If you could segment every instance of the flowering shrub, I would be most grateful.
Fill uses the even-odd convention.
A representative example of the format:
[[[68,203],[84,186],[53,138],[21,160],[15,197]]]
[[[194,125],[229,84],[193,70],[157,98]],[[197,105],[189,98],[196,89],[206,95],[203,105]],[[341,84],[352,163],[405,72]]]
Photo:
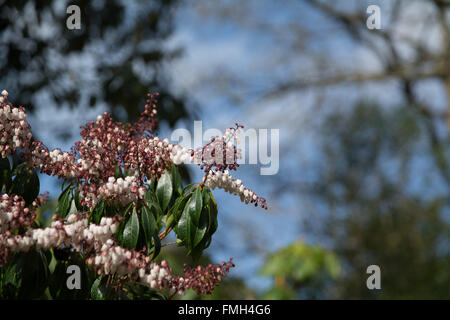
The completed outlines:
[[[170,298],[191,288],[200,294],[209,294],[234,265],[231,261],[220,264],[194,267],[184,266],[184,274],[176,275],[166,261],[160,259],[161,241],[173,231],[177,237],[177,244],[186,247],[188,254],[197,259],[210,244],[217,227],[218,208],[211,190],[218,188],[239,196],[241,200],[267,209],[266,201],[231,176],[230,171],[237,169],[240,153],[237,148],[239,125],[228,129],[223,137],[217,137],[202,148],[191,150],[158,138],[154,132],[157,124],[156,94],[149,94],[144,112],[135,124],[115,122],[107,112],[82,127],[81,138],[69,151],[49,150],[41,141],[33,140],[25,109],[15,107],[7,100],[8,92],[2,91],[0,99],[0,188],[2,193],[0,200],[0,296],[4,298],[76,298],[80,299],[147,298]],[[36,170],[65,180],[50,225],[40,225],[35,213],[47,198],[39,193],[39,181]],[[196,163],[205,173],[201,182],[183,186],[179,170],[181,163]],[[67,266],[77,264],[82,270],[81,290],[69,290],[66,286]]]

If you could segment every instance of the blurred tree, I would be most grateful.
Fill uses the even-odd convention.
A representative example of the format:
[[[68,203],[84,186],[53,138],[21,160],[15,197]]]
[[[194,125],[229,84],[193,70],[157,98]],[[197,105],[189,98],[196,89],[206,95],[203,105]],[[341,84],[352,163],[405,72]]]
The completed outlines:
[[[443,187],[445,183],[440,177],[430,154],[432,149],[417,112],[407,107],[387,109],[374,105],[360,104],[350,113],[334,112],[323,125],[324,140],[323,167],[317,168],[320,176],[317,184],[311,189],[313,194],[329,211],[325,216],[315,215],[307,227],[313,228],[326,239],[332,240],[332,247],[343,265],[343,275],[333,284],[338,298],[418,298],[425,299],[450,297],[450,226],[448,218],[449,200]],[[366,286],[366,268],[373,263],[381,268],[381,290],[368,290]]]
[[[332,298],[450,298],[450,269],[448,205],[450,201],[450,155],[449,151],[450,105],[450,2],[441,0],[346,1],[302,0],[279,5],[276,1],[246,1],[243,9],[233,1],[222,2],[218,5],[209,1],[197,2],[198,13],[238,27],[239,33],[249,32],[252,38],[269,44],[252,57],[253,64],[244,77],[241,68],[221,73],[220,84],[228,82],[231,93],[249,110],[250,115],[259,114],[257,125],[264,121],[271,127],[284,129],[284,147],[280,147],[285,163],[278,176],[270,178],[275,190],[271,198],[289,202],[292,193],[297,201],[295,210],[302,219],[306,216],[307,224],[301,232],[333,247],[342,265],[342,277],[331,286],[323,287],[320,292],[332,294],[327,288],[335,288]],[[379,264],[382,274],[382,290],[369,291],[366,286],[366,268],[371,264]],[[378,4],[382,11],[382,29],[370,31],[366,25],[368,4]],[[370,105],[367,96],[375,96],[382,102],[402,103],[405,107]],[[315,152],[319,143],[323,148],[321,155],[316,157]],[[354,106],[354,100],[365,101],[364,105]],[[338,107],[340,98],[346,108]],[[211,74],[208,79],[217,78],[217,74]],[[313,135],[312,141],[302,136]],[[315,155],[303,155],[305,150]],[[313,168],[304,165],[309,160]],[[316,140],[318,131],[322,140]],[[291,160],[293,165],[285,165]]]
[[[0,5],[0,56],[0,87],[8,89],[13,100],[31,110],[49,103],[59,106],[68,106],[72,108],[81,105],[106,105],[116,118],[123,120],[134,120],[143,107],[145,95],[148,91],[159,92],[161,105],[158,118],[172,126],[180,119],[188,117],[183,97],[173,94],[168,87],[168,79],[163,72],[163,64],[177,56],[179,50],[169,49],[163,43],[172,33],[172,12],[178,0],[129,1],[111,0],[87,1],[83,0],[71,1],[7,1],[1,0]],[[66,26],[66,19],[70,16],[66,12],[68,5],[78,5],[81,10],[81,30],[69,30]]]

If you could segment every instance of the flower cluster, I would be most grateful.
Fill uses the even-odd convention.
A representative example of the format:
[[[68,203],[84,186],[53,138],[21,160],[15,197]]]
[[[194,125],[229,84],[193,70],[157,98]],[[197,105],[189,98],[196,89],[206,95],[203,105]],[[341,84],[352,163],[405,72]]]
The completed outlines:
[[[88,258],[87,263],[97,269],[99,274],[115,274],[119,276],[125,276],[134,281],[138,281],[147,284],[150,288],[167,289],[172,293],[177,293],[182,294],[188,289],[192,289],[199,294],[208,294],[212,292],[215,286],[217,286],[228,273],[230,268],[235,266],[231,261],[213,265],[212,263],[206,267],[199,266],[192,268],[185,264],[184,269],[184,274],[181,276],[174,275],[167,261],[163,260],[160,264],[150,261],[150,258],[143,253],[135,250],[128,250],[116,245],[113,240],[109,239],[103,245],[100,251],[97,255]]]
[[[36,216],[34,207],[30,208],[25,207],[25,202],[22,197],[17,195],[12,195],[4,194],[0,196],[0,232],[4,232],[7,231],[12,232],[22,227],[30,227],[34,222]]]
[[[211,139],[211,141],[204,146],[199,148],[193,152],[193,161],[198,164],[203,171],[207,174],[213,167],[215,171],[236,170],[239,165],[236,161],[241,158],[240,150],[235,147],[235,142],[239,144],[239,129],[244,127],[236,123],[234,128],[228,128],[222,137],[216,137]]]
[[[205,173],[203,184],[224,189],[229,192],[240,196],[241,200],[246,203],[260,203],[263,208],[267,208],[265,200],[241,185],[239,180],[233,180],[227,170],[236,170],[239,165],[236,161],[241,157],[240,150],[235,147],[235,143],[239,143],[238,132],[243,126],[236,124],[233,128],[228,128],[223,136],[214,138],[206,145],[194,151],[181,146],[170,144],[168,140],[151,136],[157,123],[154,117],[157,113],[155,95],[149,95],[145,109],[138,121],[133,126],[113,121],[111,116],[106,112],[98,117],[96,121],[88,122],[81,130],[81,141],[76,142],[72,152],[65,152],[55,149],[51,151],[40,141],[33,142],[32,150],[26,157],[31,166],[39,168],[42,172],[62,178],[77,178],[81,183],[82,204],[92,209],[100,199],[106,199],[125,204],[142,199],[146,181],[155,180],[172,164],[178,165],[184,163],[197,163]],[[113,177],[118,171],[128,177],[112,182]],[[8,144],[3,149],[11,148]]]
[[[124,169],[127,173],[135,176],[142,180],[147,179],[149,180],[158,178],[171,163],[170,156],[173,146],[169,143],[168,139],[161,140],[157,137],[136,137],[131,140],[126,150],[124,161]]]
[[[23,235],[13,235],[6,233],[0,233],[0,265],[6,263],[6,259],[9,254],[15,252],[28,252],[31,248],[47,250],[51,248],[72,248],[79,252],[82,251],[89,256],[86,261],[88,265],[92,265],[100,274],[116,274],[120,276],[127,276],[130,280],[144,282],[151,288],[168,289],[172,292],[182,293],[187,289],[191,288],[200,294],[205,293],[210,293],[228,272],[229,268],[233,266],[231,263],[219,265],[211,265],[205,268],[199,266],[194,269],[185,266],[184,276],[176,276],[172,274],[172,270],[165,260],[160,264],[152,262],[149,257],[140,251],[126,249],[118,246],[111,236],[117,231],[118,223],[118,218],[103,217],[98,225],[94,224],[89,224],[86,215],[81,213],[73,213],[66,219],[54,219],[50,227],[30,229]]]
[[[9,233],[0,234],[0,244],[9,252],[26,252],[32,247],[45,250],[62,246],[71,247],[79,251],[83,249],[88,250],[95,246],[97,240],[101,242],[111,238],[112,234],[116,232],[117,228],[117,218],[102,218],[100,225],[88,224],[88,219],[80,213],[73,213],[66,220],[62,219],[57,219],[55,215],[51,226],[44,228],[35,228],[29,229],[22,235],[17,234],[13,236]]]
[[[30,156],[28,157],[32,167],[40,168],[41,172],[45,173],[49,175],[55,175],[62,178],[70,178],[75,177],[77,169],[75,165],[75,157],[73,153],[63,152],[57,149],[50,151],[48,149],[43,143],[39,141],[35,141],[33,144],[33,149]]]
[[[179,276],[170,280],[173,287],[178,293],[183,294],[186,289],[193,289],[198,294],[210,294],[228,273],[229,271],[234,265],[231,258],[228,262],[222,262],[222,264],[210,264],[206,267],[198,266],[194,268],[190,267],[186,264],[184,266],[184,276]]]
[[[150,257],[146,255],[141,251],[131,250],[126,249],[117,245],[112,239],[107,239],[102,245],[97,254],[90,257],[86,260],[87,264],[93,266],[99,274],[106,274],[104,275],[115,274],[121,277],[126,276],[133,281],[139,281],[145,283],[152,288],[171,288],[170,284],[172,278],[171,269],[164,260],[161,265],[151,262]]]
[[[192,154],[192,150],[182,147],[184,146],[178,145],[174,145],[172,148],[170,156],[171,161],[176,165],[184,164],[187,163],[194,162],[194,158]]]
[[[206,179],[206,185],[210,187],[213,191],[216,188],[222,189],[231,194],[239,195],[242,202],[249,203],[254,203],[255,207],[259,205],[263,208],[267,209],[266,199],[260,197],[250,189],[246,188],[242,183],[240,179],[233,179],[230,173],[226,169],[224,172],[218,171],[215,172],[211,170],[208,175]]]
[[[118,225],[118,218],[102,218],[101,225],[89,224],[85,214],[77,213],[69,215],[68,219],[57,219],[57,215],[53,216],[53,221],[50,227],[42,228],[36,228],[28,229],[23,235],[17,234],[13,235],[9,232],[0,234],[0,265],[6,263],[8,255],[15,252],[28,252],[31,248],[47,250],[53,248],[58,248],[63,246],[73,248],[78,251],[84,250],[87,252],[92,249],[98,248],[99,244],[111,238],[113,233],[115,233]]]
[[[132,202],[136,202],[143,198],[145,191],[145,187],[139,186],[136,176],[128,176],[123,179],[118,177],[117,181],[114,177],[109,177],[107,183],[101,186],[98,191],[98,197],[94,194],[87,194],[86,197],[91,198],[94,204],[99,200],[105,199],[113,203],[119,203],[123,205],[126,205]]]
[[[27,116],[23,107],[16,108],[11,104],[6,102],[8,95],[8,91],[4,90],[1,92],[0,103],[0,153],[3,159],[9,154],[15,152],[17,148],[27,148],[32,137],[29,124],[26,122]]]
[[[234,145],[239,142],[238,136],[240,125],[228,129],[222,137],[217,137],[196,151],[172,144],[153,135],[157,124],[156,95],[149,95],[142,115],[133,125],[117,122],[106,112],[81,128],[81,140],[75,143],[70,152],[57,149],[50,150],[40,141],[30,142],[32,137],[26,114],[22,107],[17,108],[6,102],[8,94],[5,90],[0,98],[0,152],[3,158],[20,148],[24,148],[24,158],[31,168],[37,168],[43,173],[76,182],[81,204],[91,209],[102,199],[113,205],[126,205],[132,203],[139,207],[149,181],[156,181],[170,166],[189,162],[198,164],[205,173],[201,186],[206,185],[212,189],[219,188],[239,196],[243,202],[255,204],[267,209],[266,201],[244,186],[239,179],[233,179],[228,170],[236,170],[240,152]],[[30,208],[25,207],[25,202],[20,196],[4,194],[0,199],[0,265],[5,264],[9,254],[16,252],[26,252],[33,248],[38,249],[65,248],[80,252],[86,257],[86,263],[94,268],[100,274],[115,274],[130,280],[144,282],[151,288],[167,289],[172,293],[182,293],[187,289],[194,289],[198,294],[210,293],[234,265],[231,261],[218,265],[192,268],[185,266],[183,276],[174,275],[167,262],[155,263],[143,250],[127,249],[120,246],[114,236],[123,217],[103,217],[98,225],[89,223],[89,212],[76,212],[63,219],[54,214],[50,227],[42,228],[32,228],[39,201],[35,201]]]

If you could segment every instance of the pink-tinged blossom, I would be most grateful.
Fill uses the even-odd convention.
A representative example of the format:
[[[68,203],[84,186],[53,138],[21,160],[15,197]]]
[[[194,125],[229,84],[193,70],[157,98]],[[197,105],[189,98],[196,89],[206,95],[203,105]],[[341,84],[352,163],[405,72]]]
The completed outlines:
[[[65,179],[73,178],[78,185],[81,204],[91,209],[102,199],[112,205],[126,205],[132,203],[138,206],[144,196],[148,182],[157,180],[170,166],[185,163],[197,163],[206,174],[199,187],[208,186],[212,189],[219,188],[239,196],[243,202],[255,204],[267,209],[266,201],[244,186],[239,179],[233,179],[229,172],[237,169],[240,152],[236,147],[240,125],[228,129],[222,137],[216,137],[204,146],[194,151],[158,138],[154,134],[157,124],[156,95],[149,95],[142,116],[133,124],[115,122],[107,112],[81,127],[81,138],[70,151],[50,150],[40,141],[30,142],[32,137],[24,107],[17,108],[6,101],[9,93],[2,91],[0,99],[0,152],[3,158],[21,148],[25,159],[32,168],[37,168],[43,173]],[[171,294],[181,293],[190,288],[201,294],[210,293],[234,265],[231,261],[216,265],[192,268],[185,266],[183,275],[174,275],[166,260],[157,265],[145,252],[145,248],[141,251],[126,249],[118,245],[114,237],[122,217],[103,217],[99,224],[89,223],[88,212],[71,213],[65,220],[53,215],[51,226],[44,228],[33,228],[36,209],[41,203],[37,198],[28,209],[20,196],[3,194],[0,198],[0,265],[6,264],[9,254],[17,252],[26,252],[32,249],[70,248],[86,256],[86,262],[101,274],[113,274],[146,284],[151,288],[168,289]]]
[[[164,261],[159,264],[152,262],[149,256],[145,255],[143,251],[131,250],[118,246],[112,236],[117,231],[119,218],[103,217],[98,225],[89,223],[85,213],[73,213],[66,219],[59,219],[55,218],[50,227],[30,229],[22,235],[14,235],[0,232],[0,265],[6,263],[8,255],[15,252],[27,252],[31,249],[72,248],[79,252],[83,251],[84,255],[88,256],[86,263],[97,270],[99,274],[125,276],[130,280],[143,282],[151,288],[167,289],[174,293],[181,293],[190,288],[201,294],[206,293],[211,293],[213,289],[229,271],[232,266],[231,262],[220,265],[210,265],[206,268],[199,266],[195,268],[185,267],[183,276],[174,275],[169,265]]]
[[[0,153],[2,158],[6,158],[8,154],[12,154],[19,148],[26,148],[29,146],[32,136],[29,125],[27,122],[27,116],[23,107],[14,107],[11,103],[7,102],[8,92],[3,89],[0,99]]]
[[[0,232],[5,232],[7,231],[12,232],[20,228],[26,228],[32,226],[36,217],[35,206],[29,208],[25,206],[25,202],[22,197],[17,195],[12,195],[4,194],[0,196]]]
[[[222,189],[227,192],[231,194],[238,195],[242,202],[248,203],[252,203],[256,206],[259,204],[261,207],[267,209],[266,199],[260,197],[250,189],[246,188],[242,183],[240,179],[234,179],[228,171],[227,169],[223,172],[219,171],[210,171],[206,179],[206,185],[210,187],[213,191],[216,188]]]

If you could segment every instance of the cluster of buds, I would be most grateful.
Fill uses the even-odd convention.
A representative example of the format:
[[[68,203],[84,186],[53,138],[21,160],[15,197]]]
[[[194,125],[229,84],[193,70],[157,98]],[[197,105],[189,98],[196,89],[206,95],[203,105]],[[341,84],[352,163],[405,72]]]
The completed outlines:
[[[15,152],[17,148],[25,148],[29,146],[32,135],[29,124],[26,122],[27,116],[23,107],[15,107],[10,103],[6,102],[8,95],[8,91],[4,90],[1,92],[0,103],[0,153],[2,158],[6,158],[8,154]]]
[[[158,124],[158,120],[156,119],[157,111],[157,99],[158,93],[148,93],[145,106],[144,105],[144,110],[141,114],[141,116],[138,120],[134,125],[133,132],[135,134],[145,135],[147,133],[152,136]]]
[[[234,265],[231,258],[228,262],[222,262],[222,264],[210,264],[206,267],[198,266],[193,268],[185,264],[184,267],[184,276],[179,276],[171,279],[172,288],[180,294],[182,294],[188,289],[193,289],[198,294],[210,294],[228,273],[229,271]]]
[[[162,260],[161,264],[153,263],[149,264],[147,268],[142,268],[138,270],[140,281],[145,283],[153,289],[158,287],[162,288],[166,287],[170,287],[172,290],[171,283],[172,277],[171,275],[172,271],[170,267],[167,262],[168,261]]]
[[[49,175],[55,175],[62,178],[70,178],[75,177],[77,169],[75,163],[75,157],[74,153],[63,152],[57,149],[50,151],[48,149],[42,142],[38,141],[34,141],[32,145],[33,146],[30,157],[28,157],[32,167],[40,168],[41,172],[45,173]]]
[[[117,180],[113,177],[109,177],[107,183],[102,185],[98,190],[98,195],[88,194],[87,197],[95,197],[93,202],[95,205],[96,199],[100,200],[104,199],[109,201],[113,203],[119,203],[123,205],[126,205],[132,202],[136,202],[144,197],[145,187],[139,186],[137,178],[134,176],[128,176],[124,178],[118,178]]]
[[[250,189],[246,188],[242,183],[240,179],[233,179],[230,173],[226,169],[224,172],[218,171],[215,172],[211,170],[207,176],[205,184],[213,190],[216,188],[222,189],[230,194],[239,195],[242,202],[248,203],[252,203],[256,206],[260,205],[262,208],[267,209],[266,199],[259,196]]]
[[[15,252],[28,252],[31,248],[47,250],[53,248],[72,248],[78,252],[83,251],[88,256],[86,263],[92,266],[101,274],[115,274],[119,276],[124,276],[133,281],[139,281],[146,284],[151,288],[168,289],[172,293],[183,293],[188,289],[194,289],[198,294],[210,293],[228,272],[229,268],[233,266],[231,262],[220,265],[210,265],[206,267],[199,266],[195,268],[185,267],[183,276],[174,275],[171,268],[165,260],[159,264],[152,262],[149,256],[145,255],[143,251],[129,250],[118,246],[111,236],[117,231],[118,223],[117,218],[103,217],[98,225],[89,223],[85,213],[73,213],[66,219],[59,219],[55,216],[50,227],[30,229],[22,235],[13,235],[9,232],[0,233],[0,265],[5,263],[8,255]]]
[[[135,250],[129,250],[116,245],[114,241],[109,238],[103,245],[99,253],[86,259],[87,263],[97,269],[98,274],[115,274],[121,277],[125,276],[132,281],[138,281],[146,284],[153,289],[166,289],[173,294],[175,293],[182,294],[188,289],[192,289],[199,294],[210,294],[228,273],[230,268],[235,266],[231,261],[220,264],[211,264],[206,267],[199,266],[192,268],[185,264],[184,269],[184,273],[182,276],[174,275],[167,261],[163,260],[160,264],[150,261],[150,258],[143,253]]]
[[[82,139],[76,143],[71,152],[65,152],[55,149],[51,151],[40,141],[33,142],[32,151],[25,156],[32,167],[40,168],[41,172],[51,175],[56,175],[61,178],[77,178],[81,184],[82,204],[92,209],[99,200],[105,199],[124,204],[139,201],[143,195],[146,181],[157,180],[167,167],[173,164],[178,165],[184,163],[197,163],[205,173],[203,184],[207,184],[213,188],[217,187],[239,196],[244,203],[253,203],[267,209],[265,199],[258,197],[253,191],[242,186],[239,180],[233,180],[227,171],[236,170],[239,165],[237,161],[241,156],[240,151],[235,145],[239,143],[239,130],[244,127],[236,123],[234,127],[228,128],[222,137],[213,138],[209,143],[195,151],[178,145],[170,144],[167,139],[161,140],[157,137],[152,137],[157,122],[154,118],[157,113],[155,95],[149,95],[145,109],[138,121],[133,126],[113,121],[111,115],[106,112],[102,115],[98,116],[96,121],[92,121],[83,126],[80,134]],[[123,180],[111,181],[115,175],[118,169],[128,176],[136,177]],[[12,149],[11,145],[7,144],[2,148],[6,150]]]
[[[176,165],[184,164],[189,163],[194,161],[194,158],[192,150],[185,148],[180,145],[174,145],[172,148],[170,156],[170,160]]]
[[[142,181],[145,179],[157,179],[170,164],[170,157],[173,147],[173,145],[169,143],[168,139],[161,140],[157,137],[135,137],[129,142],[129,146],[127,147],[124,159],[124,170],[129,174],[136,176]]]
[[[107,177],[114,176],[116,165],[122,163],[123,159],[123,153],[130,141],[130,133],[127,129],[124,124],[113,121],[110,115],[106,111],[103,115],[99,116],[96,121],[92,121],[86,124],[82,129],[80,134],[83,139],[75,143],[75,151],[79,154],[79,158],[77,162],[77,178],[87,181],[94,179],[102,179],[106,181]]]
[[[161,289],[166,288],[170,288],[171,279],[172,279],[171,269],[164,260],[160,265],[151,261],[149,256],[145,255],[143,251],[129,250],[119,246],[111,239],[107,239],[102,245],[97,254],[93,255],[86,260],[87,264],[92,266],[96,269],[98,274],[102,274],[107,275],[114,274],[120,277],[126,276],[129,280],[143,282],[153,289],[157,288]]]
[[[29,227],[34,224],[34,220],[36,216],[34,207],[30,208],[25,207],[25,202],[22,197],[17,195],[12,195],[4,194],[0,196],[0,232],[4,232],[7,231],[12,232],[22,227],[25,228]]]
[[[116,245],[114,240],[109,239],[103,243],[98,254],[90,257],[86,260],[86,263],[96,268],[99,274],[116,274],[120,276],[127,275],[131,275],[136,272],[137,268],[138,258],[135,256],[141,254],[133,250],[128,250],[117,245]]]
[[[237,160],[241,158],[241,151],[234,145],[239,143],[239,129],[244,127],[236,123],[234,128],[228,128],[222,137],[216,137],[211,139],[211,141],[204,146],[196,149],[193,155],[193,161],[199,165],[201,170],[202,170],[207,174],[213,167],[215,171],[236,170],[239,166]]]
[[[71,152],[63,152],[57,149],[51,151],[40,141],[33,142],[31,151],[24,155],[31,166],[39,169],[44,173],[67,179],[76,177],[81,184],[80,194],[84,195],[85,199],[82,199],[82,204],[92,208],[99,199],[106,198],[125,203],[142,198],[145,180],[157,179],[171,163],[170,157],[173,145],[169,144],[168,139],[161,140],[157,137],[148,136],[153,132],[157,122],[154,118],[156,114],[154,95],[150,95],[144,111],[139,119],[133,126],[113,121],[111,115],[106,112],[102,115],[98,116],[96,121],[92,121],[83,126],[80,134],[82,139],[76,143]],[[135,178],[125,178],[122,188],[120,179],[111,188],[110,177],[114,176],[118,169],[129,175],[135,176]],[[131,185],[128,190],[127,184]]]
[[[70,224],[65,224],[60,220],[56,220],[51,226],[56,227],[62,225],[67,236],[64,245],[73,247],[78,251],[97,245],[98,248],[98,242],[103,243],[112,237],[113,234],[117,231],[119,219],[114,217],[102,217],[98,225],[88,223],[88,219],[78,212],[70,215],[66,221]]]
[[[73,213],[66,219],[58,219],[55,214],[51,226],[44,228],[33,228],[29,229],[22,235],[18,234],[12,235],[10,232],[0,233],[0,264],[5,263],[8,255],[14,252],[28,252],[31,248],[47,250],[53,248],[59,248],[63,246],[73,248],[78,251],[84,250],[85,252],[100,247],[103,242],[111,238],[113,234],[117,231],[118,223],[118,218],[102,218],[99,225],[89,224],[86,215],[81,213]]]

